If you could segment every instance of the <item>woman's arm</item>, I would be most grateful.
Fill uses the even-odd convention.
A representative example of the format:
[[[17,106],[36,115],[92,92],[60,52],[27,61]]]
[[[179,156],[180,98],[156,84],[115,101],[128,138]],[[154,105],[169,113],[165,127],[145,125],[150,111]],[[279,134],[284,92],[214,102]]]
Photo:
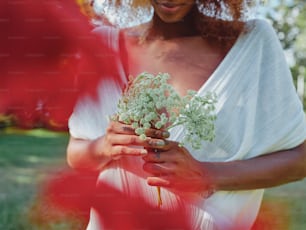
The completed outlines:
[[[100,149],[100,142],[103,142],[103,137],[98,138],[94,140],[90,140],[80,139],[72,137],[70,137],[69,143],[67,149],[67,161],[70,167],[75,169],[79,169],[98,170],[102,168],[109,162],[111,161],[111,157],[101,154],[102,152]]]
[[[202,163],[203,170],[209,173],[212,179],[213,185],[217,190],[243,190],[263,188],[267,188],[303,179],[306,175],[306,142],[292,149],[276,152],[250,159],[227,162],[208,162]]]
[[[171,142],[159,153],[149,152],[144,158],[144,170],[151,174],[147,179],[148,184],[154,186],[161,186],[180,191],[200,193],[204,193],[208,190],[221,190],[225,191],[238,190],[247,190],[271,187],[303,179],[306,175],[306,148],[304,143],[292,149],[277,152],[254,158],[245,160],[240,160],[228,162],[200,162],[195,160],[185,148],[178,147],[178,142]]]

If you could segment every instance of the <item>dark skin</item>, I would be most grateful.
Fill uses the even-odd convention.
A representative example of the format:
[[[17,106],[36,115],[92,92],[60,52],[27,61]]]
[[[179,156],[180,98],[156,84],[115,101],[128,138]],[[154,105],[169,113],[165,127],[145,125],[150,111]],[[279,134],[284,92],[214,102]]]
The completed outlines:
[[[229,162],[200,162],[193,158],[189,151],[183,147],[179,147],[179,143],[167,140],[168,134],[159,130],[147,130],[148,139],[142,140],[136,135],[132,127],[118,122],[110,122],[105,134],[95,140],[82,140],[71,137],[67,151],[68,163],[74,168],[83,168],[101,170],[110,162],[126,156],[143,157],[144,161],[143,169],[151,175],[147,179],[148,185],[166,187],[175,191],[198,193],[212,188],[218,190],[245,190],[271,187],[303,179],[306,175],[306,153],[305,142],[291,149],[266,154],[266,155],[246,160],[240,160]],[[209,77],[222,60],[228,51],[222,44],[212,43],[202,38],[190,24],[189,20],[183,20],[192,8],[193,0],[181,0],[180,3],[186,3],[177,14],[166,14],[156,3],[152,2],[155,9],[155,19],[157,19],[158,27],[153,26],[145,43],[139,44],[139,39],[126,33],[125,40],[130,62],[138,64],[128,66],[129,73],[135,76],[144,70],[151,73],[166,72],[172,76],[170,83],[183,96],[188,89],[198,90],[200,85],[204,84]],[[193,76],[186,83],[185,76],[187,75]],[[142,146],[146,149],[135,148],[130,146]],[[157,153],[152,150],[155,149],[161,153]]]

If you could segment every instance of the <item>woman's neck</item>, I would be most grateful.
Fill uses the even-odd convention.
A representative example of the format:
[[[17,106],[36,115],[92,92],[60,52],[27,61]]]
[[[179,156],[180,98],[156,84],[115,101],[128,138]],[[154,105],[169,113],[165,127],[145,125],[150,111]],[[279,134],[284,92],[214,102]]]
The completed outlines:
[[[156,15],[154,15],[152,21],[152,26],[149,31],[148,38],[153,37],[161,37],[164,39],[168,39],[180,37],[195,36],[200,34],[195,27],[195,26],[192,15],[189,15],[185,17],[182,21],[180,21],[173,23],[167,23],[163,21]]]

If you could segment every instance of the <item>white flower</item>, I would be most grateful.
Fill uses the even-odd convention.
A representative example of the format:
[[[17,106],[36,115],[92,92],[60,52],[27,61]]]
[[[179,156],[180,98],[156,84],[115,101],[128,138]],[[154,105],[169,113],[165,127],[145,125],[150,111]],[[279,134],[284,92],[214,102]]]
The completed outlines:
[[[204,97],[197,96],[195,91],[189,90],[185,97],[180,97],[171,85],[167,83],[170,76],[165,73],[160,73],[155,76],[145,72],[130,80],[127,87],[123,93],[122,97],[118,104],[118,114],[113,118],[127,124],[131,124],[137,134],[146,139],[145,130],[150,128],[163,129],[167,129],[179,125],[183,125],[185,130],[185,136],[180,144],[183,145],[189,142],[193,148],[197,149],[201,147],[201,141],[212,141],[214,138],[214,122],[216,118],[214,113],[216,100],[216,95],[212,93],[207,93]]]

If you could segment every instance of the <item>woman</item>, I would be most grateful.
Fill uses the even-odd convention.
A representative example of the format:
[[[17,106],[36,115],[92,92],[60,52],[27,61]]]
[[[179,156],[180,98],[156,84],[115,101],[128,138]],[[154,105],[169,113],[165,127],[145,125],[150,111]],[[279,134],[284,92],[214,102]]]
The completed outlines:
[[[201,1],[187,0],[167,1],[151,0],[155,15],[150,23],[119,32],[114,29],[99,28],[95,31],[106,37],[110,44],[120,54],[122,62],[118,62],[118,71],[121,71],[123,82],[127,75],[135,76],[144,71],[155,74],[165,72],[171,75],[170,82],[180,95],[185,95],[188,89],[198,90],[199,96],[210,90],[218,95],[216,129],[216,137],[212,143],[203,143],[201,149],[195,151],[187,145],[180,148],[178,144],[184,134],[182,128],[171,129],[170,133],[156,130],[148,130],[146,135],[152,138],[143,140],[138,137],[131,126],[107,121],[106,116],[116,113],[116,103],[120,96],[121,85],[110,81],[104,81],[100,88],[100,102],[94,102],[87,98],[80,102],[70,120],[71,137],[67,151],[68,162],[72,168],[89,168],[101,171],[97,184],[106,183],[132,197],[141,196],[153,206],[157,201],[156,185],[162,187],[163,209],[168,210],[183,207],[188,211],[191,229],[250,229],[256,217],[263,194],[263,188],[275,186],[304,178],[306,174],[306,152],[305,148],[306,126],[303,109],[294,89],[290,72],[284,58],[280,44],[273,30],[266,22],[259,20],[243,22],[243,0],[220,1]],[[92,209],[88,230],[104,228],[96,209]],[[221,20],[225,6],[231,18],[231,23]],[[146,150],[138,146],[157,149],[157,153]],[[209,17],[204,14],[209,9],[213,9]]]

